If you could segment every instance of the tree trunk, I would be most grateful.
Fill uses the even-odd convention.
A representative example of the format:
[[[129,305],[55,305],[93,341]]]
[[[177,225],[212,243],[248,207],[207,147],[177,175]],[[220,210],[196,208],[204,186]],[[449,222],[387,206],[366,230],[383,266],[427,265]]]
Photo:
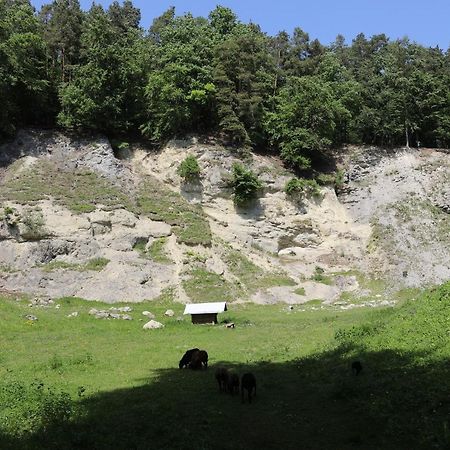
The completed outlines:
[[[406,144],[406,148],[409,148],[410,147],[409,143],[409,139],[408,128],[405,124],[405,128]]]

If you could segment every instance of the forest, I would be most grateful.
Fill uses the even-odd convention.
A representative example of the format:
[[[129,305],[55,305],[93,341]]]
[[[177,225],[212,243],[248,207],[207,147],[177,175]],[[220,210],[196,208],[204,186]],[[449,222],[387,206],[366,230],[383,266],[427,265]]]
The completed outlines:
[[[88,11],[82,11],[78,0],[55,0],[36,11],[28,0],[0,0],[0,140],[7,140],[22,126],[53,127],[83,132],[105,133],[108,137],[131,136],[159,145],[173,137],[192,133],[214,135],[225,144],[240,149],[250,148],[279,154],[286,164],[296,170],[309,170],[327,149],[345,144],[444,147],[450,146],[450,50],[425,47],[406,38],[394,40],[383,34],[367,37],[361,32],[349,44],[341,34],[329,46],[310,38],[307,32],[298,27],[290,34],[282,30],[276,36],[268,36],[256,23],[243,23],[230,8],[218,6],[206,17],[195,17],[191,14],[177,15],[173,7],[154,19],[149,29],[142,29],[140,12],[131,1],[114,2],[106,9],[94,2]]]

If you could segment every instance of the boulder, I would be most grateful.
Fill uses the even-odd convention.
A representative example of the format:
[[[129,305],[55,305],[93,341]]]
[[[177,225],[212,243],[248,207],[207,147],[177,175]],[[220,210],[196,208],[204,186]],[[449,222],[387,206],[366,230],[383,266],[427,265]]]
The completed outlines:
[[[78,316],[78,312],[74,312],[68,315],[66,316],[69,318],[76,317]]]
[[[8,226],[4,220],[0,220],[0,241],[3,240],[10,239],[11,237],[11,235]]]
[[[149,318],[150,319],[154,319],[155,317],[156,316],[152,313],[148,311],[143,311],[142,314],[143,315]]]
[[[174,311],[170,309],[169,309],[163,314],[168,317],[173,317],[174,315]]]
[[[105,234],[111,232],[112,226],[110,215],[108,213],[101,211],[95,211],[89,214],[89,219],[91,223],[91,229],[94,236]]]
[[[209,258],[206,262],[206,269],[209,271],[219,275],[223,275],[225,271],[226,266],[225,265],[220,259],[213,258]]]
[[[150,321],[146,323],[143,327],[144,330],[149,329],[156,329],[163,328],[164,326],[163,324],[154,320],[150,320]]]
[[[124,306],[126,307],[111,307],[109,308],[109,312],[114,313],[118,313],[122,312],[123,313],[127,313],[132,311],[132,308],[128,306]]]
[[[18,233],[21,241],[40,241],[46,239],[50,235],[48,231],[43,225],[37,224],[36,225],[32,222],[26,223],[20,222],[17,226]]]
[[[124,209],[119,209],[112,212],[109,217],[111,221],[112,225],[120,225],[129,228],[135,228],[137,220],[135,214]]]
[[[62,256],[71,254],[75,246],[75,244],[66,240],[60,239],[54,239],[42,241],[37,244],[31,249],[31,253],[29,256],[29,260],[30,260],[37,264],[46,264],[54,260],[59,256]]]
[[[48,307],[54,304],[54,301],[50,298],[44,298],[34,297],[36,298],[32,299],[29,305],[31,307]]]
[[[148,239],[150,237],[158,238],[170,236],[172,232],[170,225],[163,222],[154,221],[148,218],[144,217],[140,217],[136,224],[135,231],[136,237],[144,237]]]
[[[26,315],[25,318],[26,319],[30,321],[36,321],[39,319],[35,316],[30,314],[28,315]]]
[[[95,172],[97,172],[110,179],[114,180],[124,174],[124,168],[121,162],[115,158],[113,150],[109,142],[106,138],[98,139],[86,150],[88,150],[83,156],[78,159],[78,165],[85,167]]]

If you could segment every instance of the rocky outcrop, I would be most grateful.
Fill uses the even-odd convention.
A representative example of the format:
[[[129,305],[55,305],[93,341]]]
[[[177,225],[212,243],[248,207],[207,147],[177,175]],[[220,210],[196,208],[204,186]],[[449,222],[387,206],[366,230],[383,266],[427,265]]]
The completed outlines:
[[[395,150],[349,148],[342,159],[346,182],[337,195],[332,187],[324,187],[319,198],[291,201],[284,192],[285,183],[293,176],[276,158],[256,154],[244,162],[263,180],[264,190],[260,198],[245,208],[236,208],[232,200],[229,179],[233,163],[240,161],[239,156],[220,146],[199,144],[195,139],[170,142],[165,149],[155,152],[133,144],[121,160],[116,159],[108,141],[103,138],[81,139],[58,133],[35,131],[21,131],[14,142],[0,147],[0,289],[54,298],[68,296],[111,302],[144,300],[169,297],[182,302],[192,302],[184,288],[188,282],[190,295],[213,288],[211,296],[222,294],[239,301],[302,303],[321,298],[326,304],[340,301],[343,294],[365,297],[367,305],[387,301],[384,295],[378,298],[364,279],[383,278],[388,286],[416,286],[450,279],[449,153],[430,150]],[[177,215],[162,215],[152,197],[160,187],[201,208],[206,215],[213,237],[209,245],[188,246],[179,242],[185,226]],[[39,184],[34,177],[25,177],[36,191],[31,197],[27,191],[16,197],[5,186],[34,171],[43,162],[58,170],[81,178],[89,176],[90,187],[77,190],[79,198],[73,198],[72,183],[79,182],[75,176],[65,187],[70,201],[64,201],[64,191],[53,192],[49,189],[39,198]],[[177,175],[178,165],[189,154],[196,155],[201,169],[200,182],[186,183]],[[150,178],[147,214],[138,209],[139,186]],[[100,187],[94,207],[86,198],[97,182]],[[231,250],[247,258],[237,269],[230,257]],[[268,275],[260,286],[252,277],[256,269]],[[164,208],[179,208],[182,203],[168,201]],[[202,282],[202,276],[206,286],[189,286],[189,281]],[[280,273],[286,285],[276,285]],[[187,216],[195,214],[194,208],[182,212]],[[318,266],[326,278],[316,277]],[[164,202],[162,191],[153,197]]]
[[[450,279],[450,217],[446,211],[448,203],[450,187],[450,154],[430,149],[403,149],[391,150],[351,148],[349,152],[347,166],[348,180],[339,198],[356,224],[367,224],[371,226],[367,250],[367,258],[370,263],[369,270],[381,272],[384,276],[404,286],[418,287],[428,284],[438,284]]]

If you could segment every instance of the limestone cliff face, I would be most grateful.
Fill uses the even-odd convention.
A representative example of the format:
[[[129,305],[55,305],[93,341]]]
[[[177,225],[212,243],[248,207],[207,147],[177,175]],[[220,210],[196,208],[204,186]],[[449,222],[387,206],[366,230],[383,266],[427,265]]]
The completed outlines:
[[[362,297],[366,303],[384,303],[393,287],[414,286],[440,282],[450,278],[450,194],[450,154],[431,150],[387,150],[351,148],[341,155],[346,178],[345,186],[337,196],[332,187],[323,187],[321,199],[309,199],[300,203],[291,201],[282,190],[292,176],[276,158],[256,155],[246,162],[264,183],[264,192],[257,201],[245,208],[235,208],[227,182],[233,162],[238,161],[237,156],[220,146],[200,144],[194,139],[170,142],[163,150],[156,152],[134,145],[116,157],[107,139],[80,139],[53,132],[22,131],[14,142],[0,147],[0,289],[55,297],[71,296],[115,302],[169,297],[181,302],[210,300],[303,303],[315,298],[345,306]],[[199,183],[184,184],[176,172],[180,162],[189,154],[194,154],[198,159],[202,175]]]
[[[351,148],[346,156],[347,162],[346,168],[347,182],[339,198],[356,224],[371,224],[371,233],[367,248],[367,255],[373,271],[378,271],[385,277],[401,285],[412,287],[441,283],[450,279],[450,152],[430,149],[402,149],[389,151],[380,149],[365,149]]]

